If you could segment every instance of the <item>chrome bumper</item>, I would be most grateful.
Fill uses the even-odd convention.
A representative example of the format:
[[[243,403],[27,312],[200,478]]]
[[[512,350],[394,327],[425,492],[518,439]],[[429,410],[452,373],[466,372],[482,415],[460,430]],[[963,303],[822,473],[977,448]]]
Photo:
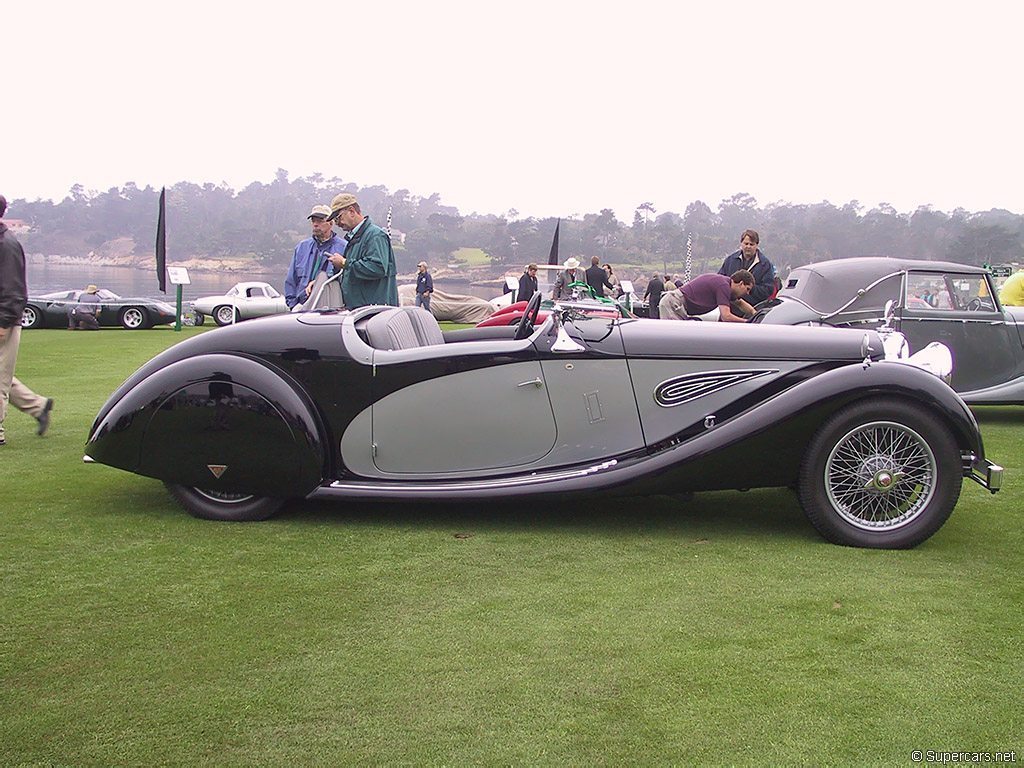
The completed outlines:
[[[1003,467],[971,454],[965,454],[963,458],[965,475],[993,493],[999,492],[1002,484]]]

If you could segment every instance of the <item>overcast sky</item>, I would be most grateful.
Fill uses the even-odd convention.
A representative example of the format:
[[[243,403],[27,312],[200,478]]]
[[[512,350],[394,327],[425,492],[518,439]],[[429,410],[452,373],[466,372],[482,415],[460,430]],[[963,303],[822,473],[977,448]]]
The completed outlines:
[[[11,1],[0,7],[5,106],[0,128],[0,192],[9,197],[61,199],[75,182],[100,192],[129,181],[157,187],[182,181],[226,183],[237,190],[286,168],[292,178],[316,173],[424,196],[434,193],[464,213],[519,211],[524,215],[568,216],[612,207],[627,222],[641,202],[680,213],[695,198],[712,205],[740,191],[768,202],[890,204],[905,212],[930,203],[938,210],[1003,208],[1024,213],[1021,135],[1021,36],[1024,2],[746,2],[486,2],[223,2],[219,0],[48,2]]]

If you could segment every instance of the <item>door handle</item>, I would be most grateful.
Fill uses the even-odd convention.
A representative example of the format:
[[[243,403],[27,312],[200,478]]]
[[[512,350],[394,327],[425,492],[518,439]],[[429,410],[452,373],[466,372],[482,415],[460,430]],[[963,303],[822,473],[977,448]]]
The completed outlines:
[[[528,381],[517,384],[517,388],[527,387],[525,386],[533,385],[538,388],[541,388],[543,385],[543,381],[539,377],[532,380]]]

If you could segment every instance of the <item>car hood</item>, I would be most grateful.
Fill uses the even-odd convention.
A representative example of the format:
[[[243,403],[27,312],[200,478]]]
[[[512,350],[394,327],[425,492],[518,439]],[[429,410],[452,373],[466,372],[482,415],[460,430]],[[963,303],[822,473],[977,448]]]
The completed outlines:
[[[626,354],[631,357],[673,357],[758,360],[859,361],[864,359],[866,352],[875,360],[884,357],[882,340],[875,331],[801,326],[781,326],[758,324],[739,324],[692,321],[634,320],[619,323]]]

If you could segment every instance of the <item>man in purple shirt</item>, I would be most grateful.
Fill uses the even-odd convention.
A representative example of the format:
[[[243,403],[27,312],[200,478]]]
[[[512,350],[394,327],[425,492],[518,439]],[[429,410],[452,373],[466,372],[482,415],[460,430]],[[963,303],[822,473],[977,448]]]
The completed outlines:
[[[702,274],[682,286],[681,291],[683,295],[686,312],[689,316],[703,315],[718,308],[720,321],[729,322],[746,322],[746,318],[733,310],[753,315],[753,308],[743,300],[750,292],[755,283],[753,276],[748,270],[736,270],[730,277],[717,274]]]

